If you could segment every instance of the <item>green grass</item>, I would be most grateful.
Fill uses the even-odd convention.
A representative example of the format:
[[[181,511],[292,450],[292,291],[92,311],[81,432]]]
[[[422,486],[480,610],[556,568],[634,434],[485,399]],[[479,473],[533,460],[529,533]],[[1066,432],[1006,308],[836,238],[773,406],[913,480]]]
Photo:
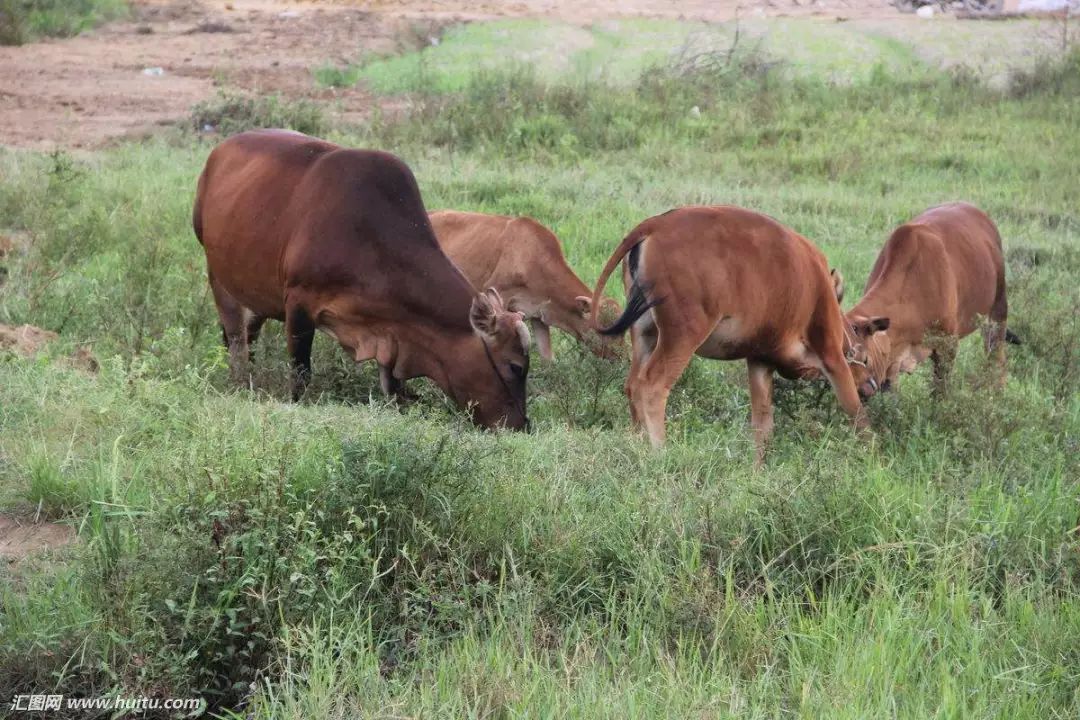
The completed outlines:
[[[361,70],[359,66],[349,65],[342,66],[329,64],[313,69],[313,75],[317,83],[322,86],[336,88],[345,88],[355,86],[361,77]]]
[[[451,27],[441,37],[439,43],[405,55],[373,59],[347,70],[351,86],[354,71],[377,93],[397,93],[416,90],[461,91],[478,71],[501,69],[516,65],[530,67],[541,80],[633,85],[647,67],[701,54],[735,49],[738,54],[761,52],[782,65],[786,74],[844,83],[866,79],[876,72],[887,71],[891,76],[920,77],[942,68],[963,67],[980,76],[1001,81],[1009,69],[1030,67],[1053,46],[1053,28],[1049,22],[1023,20],[992,23],[967,23],[944,20],[929,24],[912,17],[886,21],[858,20],[840,23],[830,20],[748,18],[719,24],[671,20],[611,19],[586,26],[535,19],[463,24]]]
[[[444,93],[421,92],[410,115],[335,132],[344,143],[395,150],[415,169],[428,206],[531,214],[557,231],[578,274],[590,283],[624,232],[646,216],[688,203],[732,202],[770,213],[817,242],[857,291],[889,229],[936,202],[964,197],[995,217],[1007,242],[1011,326],[1026,343],[1010,350],[1010,382],[1001,394],[985,389],[979,340],[964,340],[949,396],[931,401],[925,369],[870,405],[875,442],[857,441],[829,394],[810,384],[779,383],[776,439],[766,469],[753,470],[743,366],[696,360],[671,396],[669,448],[656,454],[630,432],[621,385],[626,369],[585,354],[559,335],[554,364],[534,363],[529,385],[533,435],[478,433],[424,382],[421,402],[404,412],[382,402],[372,368],[355,369],[325,337],[316,342],[315,379],[305,402],[289,404],[281,328],[269,325],[258,347],[256,392],[230,388],[200,249],[189,228],[194,182],[210,146],[187,134],[123,145],[88,158],[0,153],[0,228],[29,230],[31,249],[9,258],[0,296],[0,322],[36,324],[62,332],[60,343],[36,360],[0,355],[0,508],[32,507],[77,526],[80,542],[60,556],[0,570],[0,691],[199,695],[227,717],[281,718],[426,717],[1075,717],[1080,710],[1080,452],[1079,223],[1073,190],[1080,181],[1080,77],[1069,63],[1018,76],[1008,93],[990,90],[966,76],[879,70],[838,85],[813,73],[789,75],[749,54],[733,62],[651,64],[637,78],[582,82],[569,62],[562,81],[520,67],[473,70]],[[92,343],[103,370],[90,376],[58,361],[78,343]]]
[[[101,23],[125,16],[129,10],[127,0],[0,0],[0,45],[18,45],[45,37],[68,37],[76,35]]]

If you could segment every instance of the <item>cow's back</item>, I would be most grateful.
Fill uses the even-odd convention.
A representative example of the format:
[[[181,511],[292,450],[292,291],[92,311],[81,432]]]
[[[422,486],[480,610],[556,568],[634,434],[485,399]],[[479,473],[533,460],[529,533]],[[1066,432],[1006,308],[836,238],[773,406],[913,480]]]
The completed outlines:
[[[507,216],[449,210],[443,210],[430,213],[429,217],[440,246],[477,289],[496,284],[494,276],[498,268],[502,247],[502,240],[513,218]]]
[[[853,311],[879,307],[883,300],[893,304],[902,298],[902,313],[890,308],[890,314],[897,315],[897,332],[901,325],[919,328],[938,326],[950,332],[965,334],[973,329],[975,316],[988,314],[1004,284],[1004,264],[999,233],[991,220],[979,209],[966,203],[953,203],[932,208],[894,230],[880,254],[869,277],[863,298]],[[907,320],[900,320],[901,313]]]
[[[929,209],[914,220],[930,228],[939,239],[955,284],[958,308],[963,323],[967,323],[971,314],[988,314],[997,294],[999,285],[1004,279],[1004,262],[1000,236],[996,227],[986,214],[974,206],[966,203],[953,203]]]
[[[216,147],[211,153],[199,181],[193,218],[196,234],[204,247],[211,277],[244,305],[260,315],[280,318],[283,313],[283,280],[280,263],[286,245],[300,220],[292,205],[297,189],[318,159],[337,148],[332,144],[288,131],[254,131],[233,136]]]
[[[684,287],[705,289],[706,309],[710,314],[738,314],[757,328],[764,329],[783,322],[801,330],[827,299],[832,296],[827,264],[823,255],[811,242],[768,216],[733,206],[711,206],[682,208],[646,220],[636,231],[649,238],[643,245],[640,258],[648,266],[651,253],[661,254],[669,270],[692,276],[689,283],[678,283]]]

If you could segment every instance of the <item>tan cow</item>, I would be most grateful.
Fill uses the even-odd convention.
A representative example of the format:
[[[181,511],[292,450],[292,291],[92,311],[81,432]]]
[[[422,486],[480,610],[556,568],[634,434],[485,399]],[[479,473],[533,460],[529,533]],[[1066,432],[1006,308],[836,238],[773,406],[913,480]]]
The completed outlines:
[[[954,203],[933,207],[893,232],[875,262],[861,299],[847,314],[852,369],[860,395],[866,400],[880,389],[889,389],[901,372],[910,372],[929,356],[934,364],[935,389],[940,392],[955,356],[956,340],[975,331],[981,315],[988,319],[984,335],[986,350],[994,355],[999,369],[999,384],[1004,382],[1005,364],[1004,341],[1019,342],[1006,328],[1008,310],[1001,238],[995,225],[983,211],[968,203]]]
[[[310,374],[311,343],[317,328],[332,336],[356,361],[377,360],[384,391],[397,394],[404,379],[427,375],[481,426],[527,427],[525,389],[528,366],[528,334],[522,314],[506,311],[496,290],[477,293],[437,244],[412,172],[401,160],[387,153],[348,149],[297,133],[271,130],[242,133],[225,140],[211,152],[198,184],[192,223],[207,256],[208,275],[235,373],[248,361],[249,346],[268,317],[284,321],[293,368],[293,397],[298,399]]]
[[[605,355],[606,346],[592,329],[588,321],[591,311],[591,291],[576,275],[567,263],[558,239],[549,229],[531,218],[443,210],[430,213],[429,217],[441,247],[476,287],[492,287],[498,290],[509,310],[521,312],[528,319],[541,356],[548,361],[552,358],[549,326],[557,327],[584,343],[597,355]]]
[[[747,360],[757,463],[761,464],[773,426],[772,392],[774,371],[792,379],[822,373],[829,379],[841,405],[860,429],[868,425],[844,353],[844,321],[836,296],[839,279],[831,275],[824,256],[811,242],[767,216],[734,206],[683,207],[646,220],[628,234],[603,269],[593,295],[594,309],[611,271],[626,256],[623,272],[628,302],[623,314],[612,326],[598,330],[603,334],[619,335],[630,328],[633,354],[626,387],[633,424],[643,425],[654,447],[665,441],[665,410],[669,392],[695,354],[719,360]]]

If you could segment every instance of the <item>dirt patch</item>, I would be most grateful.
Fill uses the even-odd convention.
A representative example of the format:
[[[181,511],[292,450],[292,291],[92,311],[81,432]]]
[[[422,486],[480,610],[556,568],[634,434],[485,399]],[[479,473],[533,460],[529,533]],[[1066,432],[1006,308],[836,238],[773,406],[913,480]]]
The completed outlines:
[[[53,341],[60,337],[57,333],[30,325],[13,326],[0,323],[0,350],[7,350],[12,351],[24,357],[31,357],[37,354]],[[78,348],[69,356],[62,361],[70,367],[92,373],[96,373],[100,367],[90,348],[85,346]]]
[[[675,2],[668,0],[494,0],[471,2],[460,0],[350,0],[355,5],[361,5],[374,12],[419,17],[486,19],[506,17],[548,17],[571,22],[586,23],[615,18],[648,17],[719,22],[741,17],[787,17],[792,16],[841,18],[896,17],[898,12],[887,0],[682,0]]]
[[[394,52],[429,34],[432,25],[464,20],[541,16],[582,23],[622,17],[657,17],[722,21],[735,17],[828,16],[841,18],[896,17],[898,13],[884,0],[683,0],[523,0],[468,2],[464,0],[341,0],[337,2],[303,3],[296,0],[135,0],[132,20],[112,24],[73,39],[40,42],[20,47],[0,47],[0,144],[44,150],[100,147],[116,139],[152,133],[155,127],[184,120],[193,105],[214,95],[218,86],[328,101],[345,121],[363,118],[376,102],[363,88],[320,89],[313,80],[311,69],[329,63],[346,65],[368,54]]]
[[[72,39],[41,42],[19,47],[0,47],[0,144],[38,149],[98,147],[114,139],[151,132],[155,127],[184,119],[193,105],[214,95],[218,86],[334,101],[342,116],[363,115],[372,105],[369,94],[360,89],[332,90],[317,87],[311,69],[324,64],[354,62],[365,54],[393,52],[413,21],[398,17],[375,15],[353,6],[300,5],[257,0],[205,3],[182,1],[143,0],[136,3],[133,21],[115,23]]]
[[[11,350],[26,357],[35,355],[48,344],[59,337],[57,333],[29,325],[13,326],[0,324],[0,349]]]
[[[9,562],[14,562],[33,554],[65,546],[73,542],[76,536],[74,530],[71,526],[50,522],[34,522],[30,520],[21,520],[0,514],[0,558]]]

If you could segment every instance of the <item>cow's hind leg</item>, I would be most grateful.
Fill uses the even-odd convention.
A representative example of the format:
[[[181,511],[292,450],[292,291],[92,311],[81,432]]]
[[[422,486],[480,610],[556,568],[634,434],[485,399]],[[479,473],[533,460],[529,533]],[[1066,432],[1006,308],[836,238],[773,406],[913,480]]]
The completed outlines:
[[[260,334],[262,328],[265,323],[267,318],[263,316],[259,316],[249,311],[245,325],[246,341],[248,349],[248,362],[254,364],[254,346]]]
[[[662,315],[666,307],[662,306],[653,311],[657,334],[655,347],[635,377],[631,378],[630,395],[638,416],[643,423],[652,445],[657,448],[663,446],[666,440],[666,405],[671,389],[685,370],[696,351],[708,336],[714,323],[710,324],[703,312],[693,313],[686,308],[674,317]]]
[[[763,466],[768,442],[772,434],[774,425],[773,416],[773,368],[769,365],[748,359],[747,363],[751,410],[751,426],[754,434],[755,448],[755,465],[759,467]]]
[[[238,384],[248,384],[250,377],[248,350],[248,337],[246,328],[250,312],[239,303],[227,290],[214,280],[211,274],[210,283],[222,330],[224,344],[228,352],[231,379]]]
[[[643,421],[638,412],[633,395],[633,390],[637,384],[637,377],[655,349],[657,337],[656,327],[652,319],[652,313],[649,312],[630,327],[631,357],[631,363],[624,388],[629,404],[632,426],[636,429],[642,429]]]
[[[999,285],[998,292],[989,314],[984,331],[984,344],[987,355],[992,357],[995,368],[995,384],[1000,389],[1004,387],[1006,380],[1006,360],[1005,349],[1007,333],[1007,323],[1008,309],[1004,283],[1003,280]]]
[[[315,323],[307,311],[299,303],[287,305],[286,310],[285,327],[288,351],[291,359],[291,395],[294,402],[299,400],[302,395],[311,376],[311,351],[315,330]]]

